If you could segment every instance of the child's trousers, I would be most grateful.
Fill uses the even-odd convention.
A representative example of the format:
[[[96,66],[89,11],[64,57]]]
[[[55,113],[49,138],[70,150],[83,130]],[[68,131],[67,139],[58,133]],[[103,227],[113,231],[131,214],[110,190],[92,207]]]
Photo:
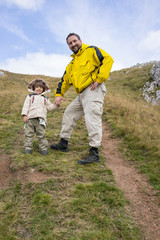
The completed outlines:
[[[32,150],[33,144],[33,139],[35,132],[39,142],[39,149],[40,151],[47,150],[48,148],[48,141],[46,139],[45,133],[45,129],[44,125],[40,124],[39,119],[40,118],[32,118],[34,119],[29,119],[25,126],[25,137],[24,148],[28,150]]]

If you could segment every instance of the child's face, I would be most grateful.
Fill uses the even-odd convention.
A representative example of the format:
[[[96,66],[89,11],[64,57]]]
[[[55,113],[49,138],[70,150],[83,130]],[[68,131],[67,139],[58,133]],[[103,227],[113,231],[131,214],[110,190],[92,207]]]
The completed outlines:
[[[41,94],[43,91],[43,87],[39,86],[37,86],[35,87],[35,91],[37,94]]]

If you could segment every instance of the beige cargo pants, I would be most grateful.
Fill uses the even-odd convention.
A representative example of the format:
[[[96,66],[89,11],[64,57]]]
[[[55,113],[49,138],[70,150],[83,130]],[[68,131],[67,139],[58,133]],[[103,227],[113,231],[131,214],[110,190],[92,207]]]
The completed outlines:
[[[25,126],[25,137],[24,148],[28,150],[32,150],[33,144],[33,138],[36,132],[37,139],[38,137],[39,145],[39,149],[40,151],[47,150],[48,146],[48,141],[46,140],[45,133],[45,127],[39,123],[39,118],[32,118],[34,119],[29,119],[26,125]]]
[[[104,97],[106,92],[106,88],[104,83],[98,85],[96,89],[92,90],[90,90],[90,86],[86,88],[83,92],[78,95],[66,109],[63,116],[61,134],[60,132],[60,137],[69,140],[73,129],[76,124],[76,123],[84,114],[86,127],[88,132],[89,146],[98,148],[101,144],[102,136],[102,121],[103,105]]]

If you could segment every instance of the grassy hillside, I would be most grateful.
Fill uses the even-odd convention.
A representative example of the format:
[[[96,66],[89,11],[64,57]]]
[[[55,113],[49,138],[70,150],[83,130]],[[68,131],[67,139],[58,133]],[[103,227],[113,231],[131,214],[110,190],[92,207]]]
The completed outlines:
[[[142,94],[142,90],[140,90],[146,82],[151,80],[149,74],[152,64],[149,64],[139,68],[132,67],[134,68],[125,69],[111,73],[111,80],[106,83],[108,89],[108,93],[105,100],[104,114],[104,118],[110,125],[113,129],[115,134],[123,139],[123,143],[122,150],[129,160],[135,161],[137,165],[141,172],[145,173],[148,177],[150,182],[159,192],[160,188],[160,146],[160,106],[153,106],[147,103],[143,99]]]
[[[23,123],[20,115],[23,103],[27,93],[27,85],[36,76],[16,74],[5,72],[4,76],[0,78],[0,87],[1,91],[0,98],[1,103],[0,114],[0,149],[1,157],[6,156],[11,159],[10,168],[15,177],[11,181],[9,186],[5,189],[0,191],[0,240],[17,240],[21,239],[32,240],[115,240],[123,239],[134,240],[142,239],[142,235],[131,216],[127,215],[125,208],[129,203],[124,197],[122,193],[115,185],[113,176],[111,170],[106,168],[105,159],[101,156],[102,161],[98,164],[93,164],[85,167],[77,164],[77,160],[83,157],[88,151],[88,141],[83,119],[79,121],[73,133],[69,146],[70,152],[66,153],[49,151],[48,155],[44,157],[39,154],[37,138],[34,139],[34,148],[31,156],[23,154],[23,145],[24,141],[23,128]],[[136,162],[137,166],[147,175],[154,186],[159,189],[160,179],[158,173],[160,171],[158,158],[160,157],[159,146],[159,123],[160,119],[158,107],[153,107],[143,101],[139,89],[149,77],[150,65],[140,69],[127,69],[111,73],[111,79],[106,83],[108,90],[105,101],[103,120],[108,122],[113,130],[113,137],[117,136],[124,138],[122,149],[128,159]],[[59,140],[59,135],[63,113],[66,107],[76,94],[70,89],[66,94],[66,100],[58,110],[48,113],[48,125],[46,129],[46,134],[49,144]],[[46,175],[47,179],[40,183],[26,182],[17,176],[20,170],[24,176],[28,171],[37,171]],[[53,103],[54,100],[53,92],[57,84],[58,78],[40,76],[47,81],[52,91],[48,96]]]

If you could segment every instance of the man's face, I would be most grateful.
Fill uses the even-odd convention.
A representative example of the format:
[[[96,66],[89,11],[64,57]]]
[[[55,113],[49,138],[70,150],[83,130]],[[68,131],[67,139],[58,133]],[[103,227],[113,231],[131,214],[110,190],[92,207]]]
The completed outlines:
[[[82,41],[77,38],[77,36],[73,35],[72,35],[68,38],[67,42],[70,49],[75,53],[77,53],[79,49],[80,49],[82,45]]]

